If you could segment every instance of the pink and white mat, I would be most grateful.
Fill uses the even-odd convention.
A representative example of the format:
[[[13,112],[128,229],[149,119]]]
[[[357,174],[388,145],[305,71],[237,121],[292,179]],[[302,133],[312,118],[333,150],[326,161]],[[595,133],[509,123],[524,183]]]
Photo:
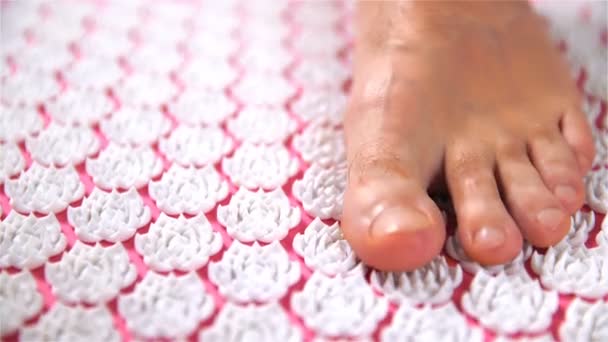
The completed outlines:
[[[484,268],[468,260],[454,237],[447,240],[444,254],[416,272],[386,274],[364,267],[341,236],[339,222],[345,179],[344,151],[341,117],[349,81],[352,34],[352,2],[315,1],[125,1],[26,0],[1,2],[0,209],[0,336],[7,341],[73,341],[168,340],[231,341],[491,341],[608,341],[608,200],[607,45],[606,2],[534,2],[547,15],[586,97],[584,108],[593,123],[598,152],[593,171],[587,177],[588,204],[573,217],[570,235],[559,245],[542,251],[526,246],[518,258],[508,265]]]

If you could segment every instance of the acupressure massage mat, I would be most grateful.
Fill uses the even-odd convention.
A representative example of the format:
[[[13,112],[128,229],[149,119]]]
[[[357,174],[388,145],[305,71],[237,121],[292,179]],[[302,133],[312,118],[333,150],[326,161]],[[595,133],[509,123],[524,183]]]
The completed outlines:
[[[0,157],[0,332],[3,340],[42,341],[194,340],[225,341],[381,340],[386,341],[608,341],[608,220],[603,217],[608,207],[608,125],[606,121],[606,2],[534,3],[548,18],[586,94],[584,108],[593,124],[598,153],[593,171],[587,176],[587,205],[573,216],[570,234],[559,245],[540,252],[526,245],[519,256],[508,265],[484,268],[468,259],[453,235],[446,242],[445,253],[420,270],[404,273],[382,273],[362,266],[341,236],[339,222],[346,173],[341,118],[349,77],[352,35],[352,3],[319,1],[112,1],[2,1]]]

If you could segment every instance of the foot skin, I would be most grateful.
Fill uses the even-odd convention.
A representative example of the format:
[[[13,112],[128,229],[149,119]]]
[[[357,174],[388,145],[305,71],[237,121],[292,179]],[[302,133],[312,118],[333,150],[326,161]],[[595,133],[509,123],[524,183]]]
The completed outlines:
[[[354,80],[345,122],[349,175],[342,222],[345,236],[363,262],[382,270],[403,271],[422,266],[439,254],[445,241],[445,223],[440,211],[427,194],[432,183],[449,192],[455,208],[458,225],[457,233],[467,254],[479,263],[488,265],[509,262],[520,252],[524,239],[539,247],[547,247],[560,241],[569,230],[569,216],[583,204],[584,192],[582,177],[590,167],[594,156],[594,147],[587,121],[580,109],[581,99],[566,65],[550,40],[543,22],[526,3],[502,2],[371,1],[358,4]]]

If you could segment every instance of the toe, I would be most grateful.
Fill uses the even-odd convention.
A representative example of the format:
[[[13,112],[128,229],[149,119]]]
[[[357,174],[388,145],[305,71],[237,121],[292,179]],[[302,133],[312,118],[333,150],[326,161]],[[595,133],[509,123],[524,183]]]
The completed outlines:
[[[414,108],[416,92],[405,89],[400,85],[385,81],[391,78],[391,69],[382,61],[373,60],[373,73],[357,70],[345,118],[344,125],[347,157],[349,165],[348,183],[344,198],[344,206],[341,224],[344,236],[360,259],[368,265],[387,271],[407,271],[425,265],[441,252],[445,239],[445,226],[441,213],[426,191],[434,173],[440,168],[443,145],[433,136],[434,132],[431,126],[425,125],[423,119]]]
[[[445,170],[449,189],[456,212],[458,227],[458,235],[468,256],[480,263],[489,265],[509,262],[518,255],[522,247],[522,237],[515,223],[501,200],[493,170],[493,158],[489,157],[487,153],[476,151],[470,146],[459,146],[459,144],[452,144],[451,148],[447,150]]]
[[[595,154],[595,147],[592,136],[591,129],[585,114],[580,109],[576,109],[569,112],[562,118],[561,127],[563,136],[574,152],[579,165],[580,170],[585,173],[591,168]]]
[[[538,247],[547,247],[560,241],[568,232],[570,225],[570,219],[568,214],[554,194],[546,187],[540,175],[529,159],[524,144],[513,144],[497,150],[497,167],[501,191],[503,198],[512,217],[515,221],[526,240]]]
[[[582,206],[584,199],[584,194],[582,178],[582,174],[576,157],[573,151],[566,141],[557,129],[555,131],[538,133],[531,138],[528,148],[530,157],[534,165],[540,174],[545,184],[560,201],[569,214],[572,214]]]
[[[351,161],[349,172],[349,181],[345,195],[342,222],[343,234],[361,260],[370,266],[387,271],[408,271],[424,265],[440,253],[445,239],[445,229],[442,215],[434,203],[429,197],[420,182],[410,177],[403,171],[408,166],[392,160],[375,158],[373,163],[369,164],[362,169],[360,160]]]

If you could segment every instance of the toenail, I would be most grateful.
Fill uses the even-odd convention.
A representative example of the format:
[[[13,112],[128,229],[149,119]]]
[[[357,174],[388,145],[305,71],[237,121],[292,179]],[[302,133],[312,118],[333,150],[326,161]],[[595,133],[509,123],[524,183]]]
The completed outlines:
[[[553,231],[558,229],[560,224],[564,219],[565,215],[560,209],[554,208],[548,208],[539,212],[537,216],[538,221],[544,226]]]
[[[483,227],[474,234],[473,238],[473,242],[478,245],[485,249],[497,248],[504,244],[506,237],[504,231],[500,229],[493,227]]]
[[[554,192],[556,196],[562,200],[567,201],[571,201],[575,199],[576,197],[576,191],[573,187],[566,185],[560,185],[556,187],[555,186]]]
[[[370,234],[377,237],[384,236],[402,231],[415,231],[429,227],[430,222],[428,218],[425,214],[418,210],[406,207],[397,206],[384,209],[374,218],[371,224]]]

